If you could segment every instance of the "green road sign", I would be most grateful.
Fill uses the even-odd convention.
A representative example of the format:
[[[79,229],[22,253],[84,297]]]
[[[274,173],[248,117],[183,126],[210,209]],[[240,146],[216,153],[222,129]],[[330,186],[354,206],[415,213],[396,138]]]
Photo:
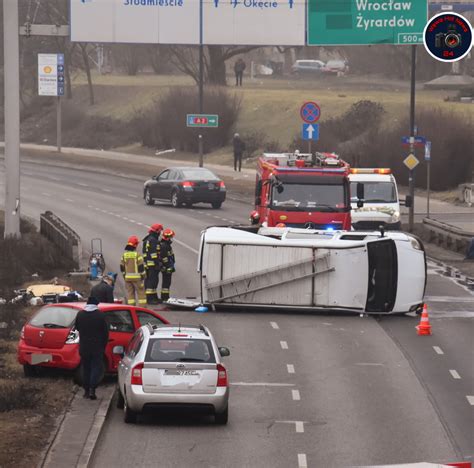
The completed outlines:
[[[308,0],[308,45],[350,45],[387,44],[423,44],[423,31],[427,21],[427,0]]]
[[[187,123],[187,127],[202,127],[217,128],[219,120],[218,115],[200,114],[187,114],[186,121]]]

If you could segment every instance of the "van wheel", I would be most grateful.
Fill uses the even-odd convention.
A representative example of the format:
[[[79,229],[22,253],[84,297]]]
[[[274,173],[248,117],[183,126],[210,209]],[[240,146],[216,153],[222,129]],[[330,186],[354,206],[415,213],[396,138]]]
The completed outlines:
[[[116,407],[119,409],[124,409],[124,398],[121,391],[119,387],[117,385],[116,393],[117,391],[117,396]]]
[[[23,366],[24,376],[28,378],[34,377],[38,376],[37,369],[37,368],[29,364],[24,364]]]
[[[221,425],[226,425],[228,421],[228,407],[221,413],[216,413],[215,416],[215,423]]]
[[[137,413],[132,410],[128,407],[126,396],[124,398],[124,408],[123,406],[124,414],[124,422],[128,424],[133,424],[137,422]]]

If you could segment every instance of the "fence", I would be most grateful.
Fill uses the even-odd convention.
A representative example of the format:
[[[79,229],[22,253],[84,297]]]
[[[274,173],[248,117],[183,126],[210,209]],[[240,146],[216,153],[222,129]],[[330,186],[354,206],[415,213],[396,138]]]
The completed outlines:
[[[40,233],[56,245],[63,254],[74,262],[77,269],[81,268],[82,247],[80,238],[76,232],[74,231],[58,217],[50,211],[47,211],[40,215]]]
[[[474,233],[468,232],[451,225],[428,218],[423,218],[423,230],[425,230],[427,241],[435,243],[450,250],[466,254],[471,241],[474,237]]]

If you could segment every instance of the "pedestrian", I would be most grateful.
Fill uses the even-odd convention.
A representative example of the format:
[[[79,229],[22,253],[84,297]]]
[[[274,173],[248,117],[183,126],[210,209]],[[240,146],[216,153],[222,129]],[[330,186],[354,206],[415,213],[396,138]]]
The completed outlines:
[[[246,69],[246,65],[245,61],[241,58],[240,58],[235,62],[234,66],[234,70],[236,79],[236,86],[242,86],[242,82],[244,70]]]
[[[90,296],[96,298],[98,301],[98,303],[115,303],[113,294],[114,290],[114,279],[112,275],[107,274],[102,277],[102,281],[91,288]]]
[[[127,296],[127,303],[130,305],[146,305],[146,299],[144,285],[143,281],[145,276],[145,267],[143,257],[136,251],[140,240],[135,236],[131,236],[128,240],[123,254],[122,254],[120,266],[121,271],[124,277]]]
[[[153,224],[150,228],[147,235],[143,240],[143,253],[145,264],[146,275],[145,280],[145,292],[148,305],[149,304],[159,304],[158,295],[158,288],[160,267],[159,260],[159,247],[160,235],[163,229],[162,224]]]
[[[168,300],[170,296],[170,288],[172,275],[175,271],[175,258],[172,247],[172,240],[176,233],[171,229],[165,229],[162,235],[162,239],[160,242],[160,256],[159,256],[162,274],[162,278],[161,301],[164,302]]]
[[[94,297],[89,297],[87,304],[76,316],[75,327],[79,334],[79,352],[81,359],[82,374],[84,393],[83,397],[93,400],[97,400],[96,390],[104,370],[104,354],[108,341],[109,335],[109,331],[105,316],[98,308],[98,300]]]
[[[238,171],[241,172],[242,161],[242,157],[244,152],[246,148],[245,142],[242,139],[238,133],[235,133],[233,139],[234,164],[234,171]]]

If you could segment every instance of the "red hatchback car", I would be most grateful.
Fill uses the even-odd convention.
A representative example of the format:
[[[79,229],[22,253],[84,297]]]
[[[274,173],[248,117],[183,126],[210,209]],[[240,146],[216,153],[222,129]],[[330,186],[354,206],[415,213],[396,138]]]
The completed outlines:
[[[79,349],[79,334],[74,327],[76,315],[85,305],[85,303],[61,303],[47,305],[38,310],[25,325],[22,330],[18,348],[18,360],[24,369],[25,376],[33,376],[36,372],[36,366],[62,369],[76,371],[76,380],[81,381],[81,373]],[[114,346],[121,346],[125,348],[135,332],[141,326],[148,323],[154,325],[169,324],[167,320],[151,309],[120,304],[102,303],[98,306],[100,311],[104,313],[109,327],[109,342],[106,348],[105,355],[104,370],[108,373],[116,373],[118,363],[121,357],[112,352]]]

